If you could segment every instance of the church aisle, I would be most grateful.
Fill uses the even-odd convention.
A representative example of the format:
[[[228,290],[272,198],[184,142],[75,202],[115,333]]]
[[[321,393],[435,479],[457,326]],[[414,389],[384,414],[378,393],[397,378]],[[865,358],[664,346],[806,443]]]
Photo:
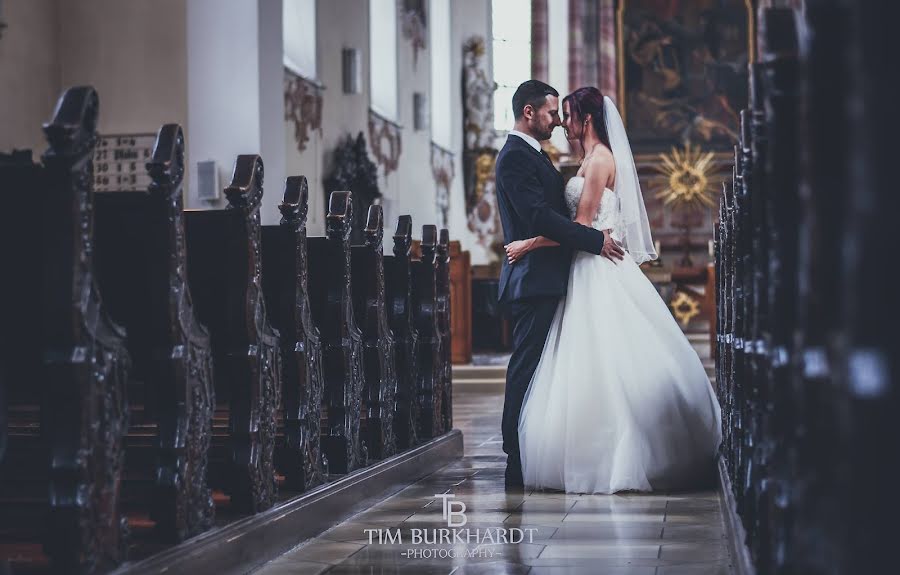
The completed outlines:
[[[445,574],[508,574],[725,575],[731,572],[718,496],[714,490],[684,493],[574,496],[547,492],[506,493],[502,484],[506,456],[502,453],[499,426],[503,393],[478,391],[475,385],[457,385],[454,400],[455,424],[464,434],[466,456],[255,571],[256,575],[375,573]],[[522,543],[432,544],[432,532],[448,526],[442,515],[442,501],[436,494],[454,494],[452,501],[465,503],[466,525],[454,528],[474,538],[501,529],[515,540],[521,528]],[[412,543],[415,533],[428,537],[427,543]],[[388,534],[395,537],[398,529],[402,543],[388,542]]]

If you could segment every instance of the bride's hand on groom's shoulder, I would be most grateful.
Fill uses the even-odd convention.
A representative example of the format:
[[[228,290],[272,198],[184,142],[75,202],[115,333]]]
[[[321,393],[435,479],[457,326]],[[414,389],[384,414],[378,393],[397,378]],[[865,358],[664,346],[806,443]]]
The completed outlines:
[[[507,256],[508,263],[512,264],[521,259],[524,255],[528,253],[530,246],[530,240],[516,240],[504,246]]]
[[[603,230],[604,240],[604,244],[601,250],[601,256],[605,257],[616,263],[617,260],[624,260],[624,251],[617,241],[611,237],[609,230]]]

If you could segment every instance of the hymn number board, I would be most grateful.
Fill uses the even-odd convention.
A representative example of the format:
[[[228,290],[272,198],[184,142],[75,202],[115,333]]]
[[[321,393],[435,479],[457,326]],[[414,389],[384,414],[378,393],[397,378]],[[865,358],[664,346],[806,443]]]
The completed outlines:
[[[146,163],[151,160],[153,146],[157,137],[153,134],[127,134],[99,136],[94,155],[94,188],[96,192],[131,191],[146,191],[151,181],[146,169]]]

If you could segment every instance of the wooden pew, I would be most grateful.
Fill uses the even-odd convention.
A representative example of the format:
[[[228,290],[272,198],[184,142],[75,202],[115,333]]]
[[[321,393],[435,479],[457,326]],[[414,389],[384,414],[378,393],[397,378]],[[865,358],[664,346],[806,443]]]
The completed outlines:
[[[451,389],[452,373],[451,321],[450,268],[450,245],[448,229],[442,228],[439,233],[439,239],[436,251],[436,290],[438,326],[441,343],[440,366],[438,371],[440,375],[441,405],[441,425],[440,432],[444,433],[452,429],[452,393]]]
[[[47,494],[50,468],[50,444],[41,436],[42,404],[46,399],[41,382],[43,346],[42,335],[43,275],[40,240],[31,244],[29,249],[23,249],[23,238],[41,238],[43,227],[41,219],[10,217],[0,228],[0,247],[5,269],[11,271],[0,284],[0,374],[0,404],[1,434],[5,435],[3,454],[0,461],[0,568],[6,557],[26,556],[30,559],[48,561],[40,549],[49,518]],[[41,213],[47,203],[44,167],[34,161],[29,150],[0,155],[0,178],[2,182],[4,206],[11,213]],[[67,202],[65,193],[57,193],[57,201]],[[81,220],[81,214],[76,211],[71,217]]]
[[[421,243],[421,259],[412,262],[414,285],[413,312],[419,340],[418,368],[419,376],[418,390],[420,406],[419,437],[424,440],[439,436],[443,428],[442,388],[441,338],[438,315],[438,289],[436,252],[438,240],[436,226],[424,224]]]
[[[254,513],[268,508],[274,503],[276,492],[274,450],[281,385],[281,356],[278,333],[269,322],[262,290],[262,266],[259,210],[263,191],[263,163],[259,155],[242,155],[237,157],[231,184],[224,190],[229,204],[227,210],[185,210],[188,260],[188,279],[197,314],[211,334],[215,377],[216,411],[212,454],[210,458],[210,481],[230,495],[232,509]]]
[[[3,243],[4,252],[20,250],[34,263],[17,271],[34,275],[7,278],[22,299],[2,300],[12,322],[3,328],[17,334],[19,344],[3,350],[10,395],[9,442],[0,470],[0,526],[4,541],[43,541],[43,551],[57,573],[96,573],[109,570],[126,558],[127,527],[120,511],[119,496],[124,457],[124,435],[127,427],[126,386],[131,360],[125,345],[125,331],[108,317],[95,281],[92,243],[93,223],[92,159],[100,101],[90,86],[68,89],[58,101],[53,120],[43,126],[50,148],[43,154],[43,170],[27,165],[14,195],[36,201],[38,208],[29,219],[15,212],[7,223],[22,239],[39,237],[36,250],[28,251],[20,244]],[[25,224],[38,227],[26,232]]]
[[[352,205],[350,192],[332,192],[330,196],[325,237],[309,237],[307,241],[309,272],[309,296],[314,323],[319,327],[322,346],[324,379],[324,427],[321,438],[327,473],[348,473],[366,464],[367,456],[360,435],[361,404],[364,381],[363,354],[363,339],[354,317],[351,293],[351,264],[350,233],[352,218]]]
[[[308,206],[308,183],[304,176],[291,176],[286,179],[283,201],[279,207],[283,216],[278,226],[262,226],[262,232],[263,290],[273,326],[279,331],[283,363],[282,392],[283,414],[281,420],[283,429],[279,434],[277,448],[277,467],[286,477],[285,487],[302,492],[324,482],[320,436],[324,382],[322,348],[319,332],[313,320],[308,290],[309,276],[306,227]]]
[[[381,205],[373,205],[369,207],[363,235],[364,244],[351,246],[351,255],[353,284],[351,291],[354,307],[354,314],[362,331],[364,350],[363,362],[365,381],[363,392],[363,407],[366,423],[363,431],[369,457],[378,460],[395,454],[397,449],[393,418],[395,413],[398,382],[395,359],[397,347],[389,325],[386,309],[385,279],[383,249],[383,214]]]
[[[417,427],[421,409],[418,390],[419,380],[418,362],[419,340],[414,321],[413,306],[414,299],[413,289],[414,285],[410,255],[412,240],[412,220],[410,215],[401,215],[398,219],[397,228],[393,237],[393,255],[384,256],[385,289],[386,305],[390,328],[394,336],[397,382],[396,409],[394,417],[394,430],[399,450],[408,449],[420,443]]]
[[[22,238],[33,235],[41,229],[34,229],[39,222],[30,221],[26,218],[10,218],[0,229],[0,248],[5,268],[10,275],[0,283],[0,325],[5,326],[0,332],[0,481],[3,473],[2,461],[9,438],[8,423],[17,424],[17,404],[40,403],[36,388],[15,383],[34,378],[34,370],[40,368],[41,352],[38,343],[41,331],[40,321],[35,321],[35,314],[41,304],[41,259],[34,249],[21,249]],[[10,213],[39,213],[41,206],[41,183],[44,173],[41,165],[34,162],[31,150],[14,150],[11,154],[0,153],[0,181],[4,187],[3,200]]]
[[[449,326],[446,268],[446,232],[439,243],[435,226],[426,226],[422,259],[410,262],[411,219],[400,219],[392,257],[382,256],[383,216],[379,205],[369,211],[364,244],[350,249],[351,196],[348,192],[331,195],[326,238],[305,239],[306,189],[301,179],[287,181],[281,226],[263,227],[259,219],[264,167],[259,156],[239,156],[227,194],[229,207],[221,210],[183,210],[184,136],[177,124],[161,128],[148,169],[153,182],[147,191],[93,194],[92,161],[99,99],[90,87],[67,91],[46,131],[50,145],[42,167],[17,155],[12,167],[0,156],[0,179],[15,183],[17,213],[39,213],[39,221],[11,217],[2,235],[4,255],[20,281],[4,282],[0,306],[5,329],[0,352],[0,543],[41,541],[54,572],[108,572],[124,560],[129,546],[126,510],[149,514],[153,522],[137,521],[138,530],[149,524],[164,542],[181,541],[209,528],[214,514],[210,485],[231,496],[218,520],[271,507],[276,496],[276,462],[290,489],[306,489],[326,479],[315,444],[328,454],[329,472],[346,473],[395,452],[397,440],[407,448],[448,428],[441,401],[449,402],[449,375],[440,323]],[[42,240],[39,255],[20,248],[21,238],[35,235],[35,225]],[[160,544],[132,546],[140,557]],[[319,432],[322,397],[326,428]],[[422,346],[417,338],[421,327],[428,331]],[[325,320],[319,335],[313,319]],[[418,420],[426,401],[427,421]],[[280,424],[284,439],[275,449]],[[271,324],[266,310],[277,310]]]
[[[890,80],[881,71],[889,58],[881,47],[891,31],[882,13],[863,3],[815,2],[802,12],[780,7],[760,10],[758,61],[751,66],[750,108],[742,112],[741,138],[735,152],[735,171],[722,199],[717,249],[719,321],[717,375],[725,435],[721,453],[746,536],[747,551],[759,573],[883,572],[890,563],[890,528],[898,506],[887,496],[897,477],[895,428],[897,387],[889,377],[891,329],[884,302],[891,300],[891,283],[876,276],[892,253],[884,231],[890,229],[893,167],[874,151],[887,148],[895,133],[886,123],[897,108],[882,97]],[[870,143],[881,133],[883,145]],[[834,85],[834,77],[851,79]]]
[[[8,430],[7,429],[8,414],[7,395],[7,375],[5,370],[5,366],[0,365],[0,466],[2,466],[2,462],[6,451]]]
[[[473,329],[472,302],[472,296],[473,278],[470,252],[462,249],[460,240],[450,241],[450,276],[451,326],[452,340],[451,359],[453,364],[468,364],[472,362],[472,333]]]
[[[897,176],[894,151],[900,120],[897,108],[897,85],[893,74],[880,74],[879,67],[892,65],[894,51],[883,47],[897,44],[895,27],[898,13],[897,3],[851,3],[854,11],[852,36],[859,47],[843,52],[844,45],[829,49],[841,55],[856,54],[843,61],[851,66],[848,101],[863,107],[844,105],[844,117],[837,121],[852,128],[851,137],[841,142],[840,155],[846,145],[845,168],[853,177],[851,186],[843,187],[839,176],[833,180],[832,207],[818,206],[817,218],[828,234],[830,223],[837,220],[848,235],[833,240],[835,245],[856,245],[852,257],[839,257],[840,268],[827,276],[829,285],[816,295],[824,298],[839,292],[842,308],[829,312],[827,319],[842,319],[843,329],[837,364],[832,369],[832,376],[840,385],[840,396],[832,396],[833,413],[844,415],[833,433],[840,438],[841,452],[830,453],[824,441],[819,452],[838,464],[834,493],[841,495],[827,531],[832,541],[837,537],[847,538],[842,556],[844,571],[883,572],[892,569],[894,542],[892,524],[900,509],[900,502],[890,496],[900,474],[900,444],[897,415],[900,410],[900,380],[897,376],[900,345],[897,335],[896,283],[885,272],[896,253]],[[827,158],[819,158],[811,168],[824,180],[832,171]],[[846,204],[847,210],[831,221],[822,211],[839,209]],[[821,258],[827,266],[830,242],[821,246]],[[826,52],[815,64],[822,71],[830,54]],[[840,29],[845,19],[830,22],[831,30]],[[827,426],[829,413],[818,419],[820,426]],[[820,38],[819,49],[830,39]],[[848,4],[831,2],[846,10]],[[819,86],[829,86],[825,78]],[[848,407],[853,416],[846,417]]]
[[[797,420],[801,417],[803,404],[792,390],[801,356],[798,352],[796,322],[798,286],[800,199],[798,176],[802,160],[799,144],[800,82],[799,41],[795,16],[791,10],[769,10],[764,15],[761,23],[763,46],[757,96],[753,102],[765,111],[767,160],[756,173],[759,183],[746,178],[748,165],[741,159],[740,186],[741,233],[736,248],[743,257],[744,274],[739,279],[744,295],[743,320],[739,337],[744,342],[742,355],[746,368],[737,375],[735,385],[742,389],[746,447],[739,469],[745,486],[741,495],[746,524],[752,534],[749,543],[753,553],[767,560],[759,565],[762,571],[782,570],[782,566],[769,562],[777,556],[778,523],[790,523],[792,512],[778,502],[785,501],[784,488],[797,480],[825,485],[817,469],[793,469],[793,456],[786,448],[785,440],[797,441]],[[753,272],[756,265],[763,271],[764,285],[753,283]],[[754,336],[763,344],[765,355],[753,353]],[[808,432],[826,435],[830,430],[812,428]],[[798,489],[788,500],[803,492]]]
[[[215,510],[207,483],[207,453],[210,442],[214,399],[211,344],[208,332],[196,319],[187,279],[182,190],[184,171],[184,139],[181,127],[170,123],[160,128],[148,170],[153,181],[148,191],[128,192],[117,191],[96,194],[94,237],[97,280],[110,316],[128,331],[127,347],[134,363],[129,383],[130,420],[126,457],[126,474],[128,478],[126,507],[149,512],[159,538],[176,543],[210,528]],[[130,484],[142,481],[149,484],[148,489],[134,489]]]

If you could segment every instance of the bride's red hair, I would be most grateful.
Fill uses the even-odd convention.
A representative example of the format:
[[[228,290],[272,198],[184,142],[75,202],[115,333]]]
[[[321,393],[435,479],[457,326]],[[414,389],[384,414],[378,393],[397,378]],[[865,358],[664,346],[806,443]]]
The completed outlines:
[[[604,96],[598,88],[590,86],[577,89],[563,99],[563,107],[568,102],[570,114],[580,124],[587,115],[591,115],[593,127],[600,140],[607,148],[611,148],[606,123],[604,107]],[[583,157],[586,153],[584,146],[584,131],[580,139]]]

